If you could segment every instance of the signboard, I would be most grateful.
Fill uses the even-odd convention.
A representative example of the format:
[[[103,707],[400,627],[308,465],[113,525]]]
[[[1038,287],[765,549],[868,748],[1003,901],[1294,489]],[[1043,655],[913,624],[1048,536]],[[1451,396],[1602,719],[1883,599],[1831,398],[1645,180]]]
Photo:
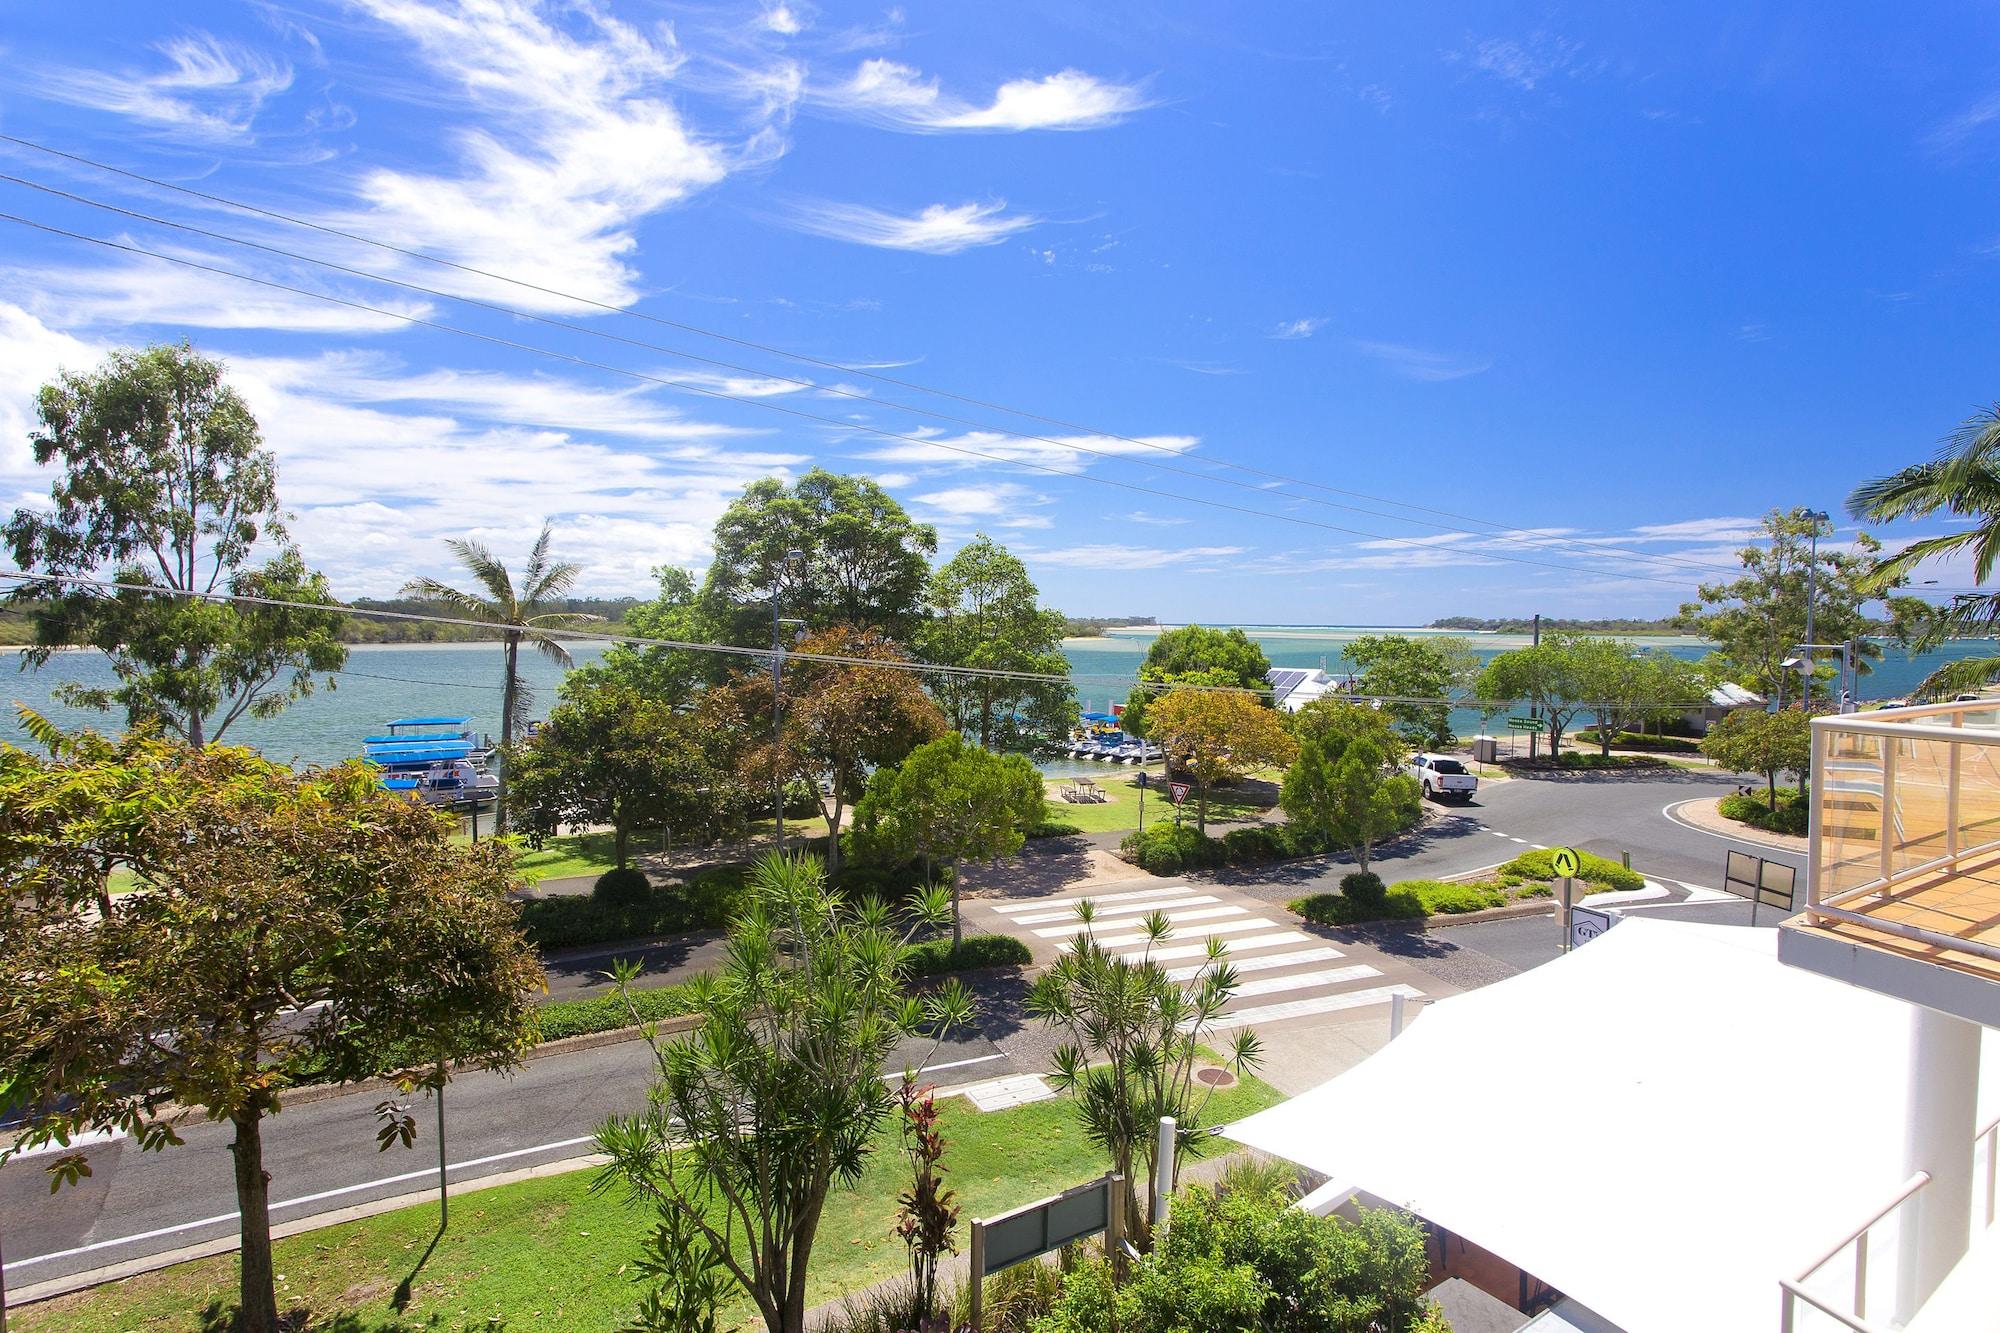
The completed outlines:
[[[1602,934],[1616,924],[1622,918],[1608,911],[1578,906],[1571,909],[1570,918],[1570,948],[1577,948]]]
[[[1580,870],[1580,856],[1573,848],[1560,847],[1553,850],[1551,861],[1552,869],[1555,876],[1563,878],[1574,878]]]
[[[1099,1232],[1105,1233],[1107,1253],[1117,1247],[1119,1224],[1117,1208],[1125,1181],[1116,1172],[993,1218],[973,1221],[970,1228],[971,1324],[976,1330],[981,1322],[984,1277]]]
[[[1191,790],[1189,783],[1170,783],[1170,789],[1172,802],[1177,805],[1184,803]]]
[[[1726,853],[1723,889],[1732,894],[1749,899],[1752,905],[1751,924],[1756,925],[1758,906],[1771,907],[1787,913],[1796,910],[1796,868],[1788,864],[1732,850]]]
[[[1742,897],[1754,897],[1758,888],[1761,859],[1746,853],[1733,850],[1726,853],[1724,882],[1724,890]]]
[[[1795,897],[1796,869],[1788,864],[1766,860],[1761,863],[1757,889],[1757,900],[1762,905],[1777,908],[1788,913],[1794,911]]]
[[[1534,731],[1541,730],[1544,724],[1539,719],[1533,718],[1509,717],[1507,721],[1510,728],[1525,731]]]

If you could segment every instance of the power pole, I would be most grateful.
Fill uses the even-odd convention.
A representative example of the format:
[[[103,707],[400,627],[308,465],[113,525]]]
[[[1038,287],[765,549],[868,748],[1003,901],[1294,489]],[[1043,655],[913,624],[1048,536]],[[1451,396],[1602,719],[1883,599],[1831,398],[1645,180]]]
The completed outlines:
[[[1802,672],[1802,708],[1809,716],[1814,673],[1813,665],[1815,660],[1811,645],[1815,644],[1814,627],[1817,557],[1817,543],[1821,524],[1828,521],[1828,515],[1821,511],[1808,511],[1806,516],[1812,523],[1807,579],[1805,629],[1805,651],[1806,665]]]
[[[1539,647],[1541,635],[1541,614],[1537,613],[1533,615],[1531,647]],[[1530,732],[1530,759],[1534,759],[1538,752],[1540,733],[1539,728]],[[1539,702],[1531,702],[1530,716],[1539,724],[1540,720]]]

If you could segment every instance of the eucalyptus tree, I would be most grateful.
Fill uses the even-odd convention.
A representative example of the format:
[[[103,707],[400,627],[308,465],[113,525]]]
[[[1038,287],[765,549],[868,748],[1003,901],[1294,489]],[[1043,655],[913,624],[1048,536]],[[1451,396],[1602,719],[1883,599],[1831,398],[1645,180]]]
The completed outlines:
[[[1075,908],[1080,928],[1059,959],[1039,976],[1027,996],[1028,1013],[1066,1038],[1054,1054],[1051,1084],[1074,1095],[1086,1134],[1109,1155],[1113,1168],[1134,1185],[1126,1195],[1128,1237],[1145,1238],[1151,1209],[1140,1209],[1135,1174],[1143,1166],[1151,1200],[1157,1167],[1159,1119],[1173,1116],[1178,1128],[1168,1180],[1176,1181],[1182,1156],[1200,1154],[1207,1141],[1201,1118],[1214,1087],[1195,1078],[1203,1047],[1215,1039],[1217,1022],[1242,983],[1222,940],[1211,936],[1192,975],[1180,981],[1153,955],[1174,937],[1165,912],[1149,912],[1138,928],[1145,940],[1142,950],[1110,953],[1092,933],[1096,905],[1087,899]],[[1261,1041],[1249,1027],[1238,1027],[1231,1036],[1223,1064],[1237,1072],[1252,1071],[1261,1064]]]
[[[1383,750],[1372,738],[1329,735],[1302,742],[1298,757],[1283,780],[1279,799],[1290,823],[1353,853],[1359,870],[1367,871],[1375,844],[1417,823],[1422,816],[1422,793],[1416,779],[1393,770]]]
[[[309,569],[288,535],[278,495],[276,465],[249,405],[225,380],[224,367],[183,343],[116,352],[90,374],[67,373],[40,389],[31,447],[36,463],[60,469],[47,504],[18,508],[3,533],[16,567],[50,581],[21,583],[7,598],[27,613],[35,634],[24,660],[40,668],[59,647],[91,646],[106,654],[118,682],[110,687],[57,686],[55,696],[71,706],[124,710],[129,723],[151,722],[195,745],[220,738],[243,716],[267,717],[314,690],[346,661],[338,633],[343,619],[323,576]]]
[[[941,666],[976,669],[980,674],[935,673],[930,687],[956,729],[976,737],[981,747],[1019,748],[1037,736],[1062,735],[1076,722],[1076,692],[1067,679],[1071,665],[1060,649],[1066,623],[1060,612],[1040,606],[1038,590],[1023,561],[981,533],[932,573],[926,595],[929,618],[916,635],[916,645],[926,661]],[[1022,679],[1028,675],[1061,679]]]
[[[0,883],[0,1086],[0,1121],[13,1125],[5,1153],[59,1144],[45,1162],[53,1188],[91,1175],[78,1135],[119,1130],[146,1152],[182,1143],[179,1126],[194,1115],[229,1125],[241,1244],[237,1329],[268,1333],[278,1328],[263,1127],[299,1082],[398,1073],[440,1088],[454,1062],[501,1070],[516,1064],[533,1040],[533,994],[545,985],[533,951],[519,932],[510,851],[503,842],[458,845],[440,814],[385,790],[363,762],[301,774],[235,747],[188,747],[140,733],[115,743],[87,733],[72,738],[29,713],[23,720],[51,757],[0,745]],[[380,1146],[413,1140],[417,1128],[385,1104]],[[112,895],[108,877],[128,871],[137,891]]]
[[[598,616],[550,609],[572,589],[582,570],[578,564],[550,560],[551,529],[545,524],[517,580],[485,545],[469,539],[447,539],[446,546],[476,584],[476,591],[464,591],[427,576],[413,579],[402,588],[403,595],[440,603],[463,617],[491,624],[500,631],[505,664],[501,717],[503,754],[511,748],[515,727],[526,722],[534,692],[519,677],[519,652],[524,643],[565,668],[573,661],[557,634],[597,620]],[[496,803],[496,825],[503,832],[507,826],[507,777],[503,760]]]
[[[899,1102],[884,1069],[898,1045],[912,1038],[935,1041],[971,1019],[972,999],[957,979],[919,994],[910,987],[906,959],[911,941],[949,921],[950,902],[938,888],[920,893],[899,918],[877,899],[855,903],[829,888],[817,857],[770,854],[752,868],[745,911],[732,922],[720,972],[693,981],[701,1025],[669,1041],[647,1028],[659,1077],[644,1111],[607,1120],[596,1137],[608,1160],[596,1188],[623,1191],[658,1214],[640,1273],[651,1289],[641,1309],[640,1327],[665,1333],[701,1326],[724,1291],[721,1273],[751,1299],[770,1333],[805,1333],[809,1265],[823,1210],[834,1191],[857,1184]],[[619,985],[628,1002],[635,969],[619,969]]]
[[[1478,658],[1465,639],[1454,636],[1369,635],[1356,638],[1345,647],[1344,656],[1358,668],[1360,693],[1382,699],[1382,707],[1408,745],[1428,749],[1449,747],[1453,740],[1450,698],[1453,692],[1469,685],[1478,672]]]
[[[1271,664],[1261,647],[1240,628],[1218,629],[1197,624],[1168,629],[1155,637],[1137,674],[1142,684],[1127,698],[1123,721],[1126,731],[1156,740],[1147,722],[1152,706],[1168,687],[1177,684],[1235,688],[1255,693],[1268,692]]]

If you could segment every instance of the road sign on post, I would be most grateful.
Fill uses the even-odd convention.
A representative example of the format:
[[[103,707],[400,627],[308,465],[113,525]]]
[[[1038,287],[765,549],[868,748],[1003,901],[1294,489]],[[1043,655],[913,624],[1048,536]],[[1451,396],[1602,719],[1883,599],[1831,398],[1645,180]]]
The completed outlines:
[[[1725,891],[1749,899],[1751,905],[1751,925],[1756,925],[1759,905],[1772,907],[1788,914],[1795,910],[1796,884],[1796,868],[1788,864],[1733,850],[1726,852],[1724,886]]]
[[[1571,847],[1559,847],[1552,850],[1551,863],[1554,875],[1564,878],[1574,878],[1580,872],[1580,855]]]
[[[1190,784],[1176,782],[1170,784],[1171,798],[1174,804],[1179,805],[1184,803],[1191,790]]]
[[[993,1218],[973,1221],[970,1228],[971,1328],[980,1329],[983,1313],[983,1283],[985,1276],[1103,1231],[1107,1256],[1117,1253],[1124,1178],[1116,1172]]]
[[[1578,948],[1607,931],[1622,918],[1609,911],[1583,907],[1575,907],[1571,910],[1569,932],[1569,948]]]

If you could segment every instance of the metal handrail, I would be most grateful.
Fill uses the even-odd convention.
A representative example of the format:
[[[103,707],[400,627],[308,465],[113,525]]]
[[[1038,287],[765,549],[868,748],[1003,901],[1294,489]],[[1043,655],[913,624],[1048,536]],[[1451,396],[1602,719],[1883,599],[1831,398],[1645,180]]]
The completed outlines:
[[[1889,1333],[1886,1329],[1865,1320],[1867,1277],[1867,1234],[1880,1222],[1929,1183],[1931,1179],[1929,1172],[1919,1171],[1909,1177],[1890,1198],[1858,1227],[1845,1235],[1793,1279],[1780,1279],[1782,1294],[1781,1333],[1793,1333],[1796,1301],[1801,1299],[1844,1324],[1855,1333]],[[1850,1245],[1856,1246],[1854,1314],[1850,1315],[1836,1309],[1803,1287],[1816,1273]]]

